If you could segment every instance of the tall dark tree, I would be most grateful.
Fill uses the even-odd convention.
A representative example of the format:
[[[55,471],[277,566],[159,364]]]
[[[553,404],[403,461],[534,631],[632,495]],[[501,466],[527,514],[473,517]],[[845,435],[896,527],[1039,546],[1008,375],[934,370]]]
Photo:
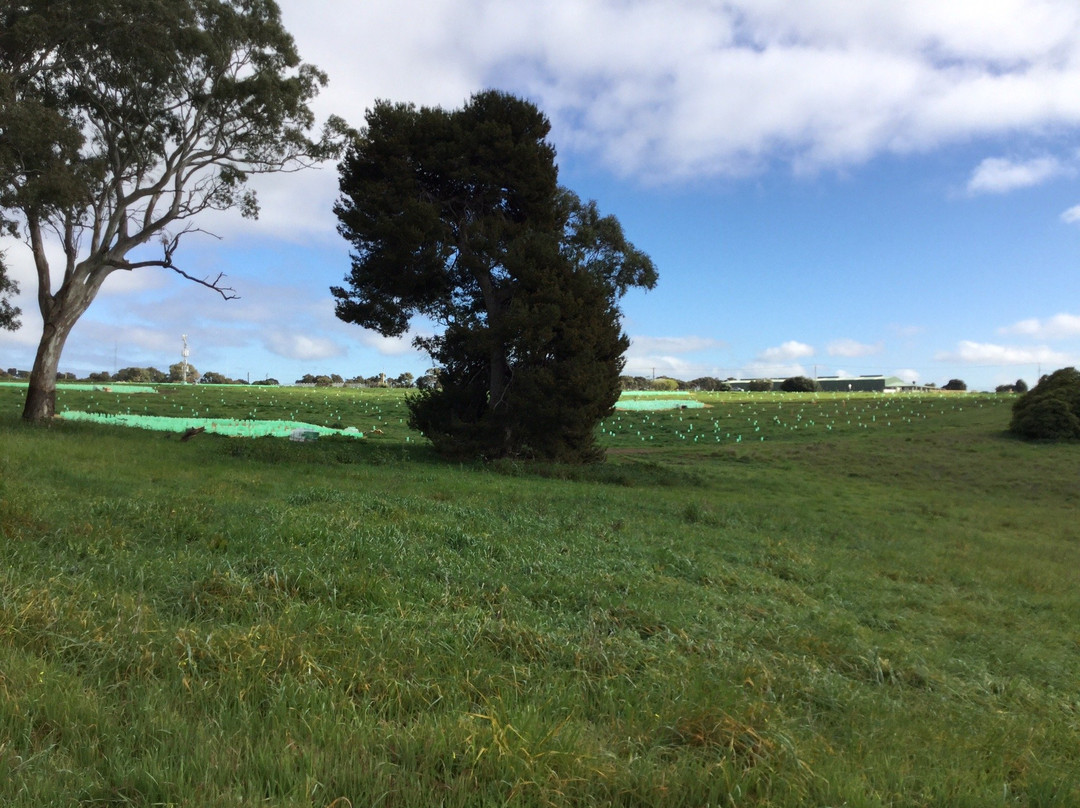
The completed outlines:
[[[657,279],[651,260],[626,240],[619,222],[558,185],[554,149],[547,139],[551,124],[534,104],[504,93],[490,90],[473,96],[462,109],[451,111],[380,102],[367,114],[367,125],[346,154],[340,168],[342,194],[335,208],[341,234],[353,244],[352,265],[346,288],[333,287],[338,317],[390,336],[404,335],[416,314],[442,325],[440,335],[418,341],[440,365],[439,388],[428,388],[411,400],[412,420],[443,452],[487,457],[536,456],[586,461],[598,457],[592,434],[596,424],[615,404],[626,341],[620,330],[617,300],[631,286],[651,288]]]
[[[275,2],[267,0],[1,0],[0,5],[0,216],[22,234],[34,254],[43,331],[29,384],[24,417],[34,421],[54,414],[56,367],[71,330],[111,273],[157,267],[171,270],[228,298],[234,296],[221,277],[191,277],[174,262],[183,236],[198,230],[193,220],[204,210],[238,208],[243,215],[257,215],[257,202],[245,183],[252,174],[296,169],[332,153],[331,131],[343,128],[336,119],[318,143],[307,136],[315,120],[308,104],[325,82],[324,74],[300,61]],[[62,267],[51,266],[48,245],[51,240],[60,248]]]

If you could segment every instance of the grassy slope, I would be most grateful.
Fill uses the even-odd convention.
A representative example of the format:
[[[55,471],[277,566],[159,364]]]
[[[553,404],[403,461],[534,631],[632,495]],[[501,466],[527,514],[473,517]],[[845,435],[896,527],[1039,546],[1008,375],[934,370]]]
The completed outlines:
[[[399,396],[340,392],[255,394],[185,390],[125,406],[291,412],[384,430],[366,442],[193,439],[75,424],[27,430],[16,423],[15,393],[0,396],[0,804],[332,805],[513,804],[963,806],[1080,804],[1080,617],[1077,446],[1027,446],[1003,436],[1008,407],[991,398],[712,397],[710,410],[621,416],[604,425],[613,456],[602,468],[446,466],[404,439]],[[124,405],[98,395],[93,407]]]

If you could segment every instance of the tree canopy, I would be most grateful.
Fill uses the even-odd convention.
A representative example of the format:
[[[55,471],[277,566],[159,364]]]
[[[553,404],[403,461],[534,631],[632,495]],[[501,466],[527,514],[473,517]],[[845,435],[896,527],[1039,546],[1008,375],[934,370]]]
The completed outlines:
[[[615,405],[626,340],[621,331],[616,300],[630,287],[652,288],[657,274],[651,259],[627,241],[619,222],[559,185],[548,119],[533,103],[496,91],[477,93],[458,111],[381,102],[367,113],[366,126],[352,144],[340,166],[339,231],[354,247],[347,287],[332,287],[338,317],[391,337],[405,334],[418,314],[442,327],[441,334],[416,340],[439,364],[439,387],[427,387],[410,402],[413,421],[443,452],[487,457],[538,456],[574,460],[595,459],[592,428]]]
[[[335,118],[318,141],[308,136],[315,119],[308,105],[326,80],[319,70],[301,62],[274,0],[99,0],[90,4],[73,0],[11,0],[0,4],[0,216],[6,229],[19,231],[33,251],[43,332],[31,377],[24,417],[38,419],[54,413],[56,368],[67,337],[110,273],[154,267],[168,269],[231,298],[234,294],[221,277],[193,277],[174,262],[183,237],[198,230],[194,220],[204,211],[238,208],[244,216],[257,215],[257,202],[246,183],[252,174],[292,170],[331,155],[343,125]],[[58,246],[62,266],[51,266],[49,241]]]
[[[19,289],[18,285],[8,277],[7,268],[4,262],[4,254],[0,252],[0,330],[17,330],[20,325],[19,317],[21,313],[20,309],[10,303],[10,296],[18,293]]]

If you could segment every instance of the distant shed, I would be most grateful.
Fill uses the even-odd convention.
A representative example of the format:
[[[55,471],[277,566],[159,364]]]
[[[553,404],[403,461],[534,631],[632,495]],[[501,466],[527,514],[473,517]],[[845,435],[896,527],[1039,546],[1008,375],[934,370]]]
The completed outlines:
[[[928,389],[913,383],[908,383],[895,376],[871,375],[863,375],[854,377],[822,376],[816,379],[823,392],[879,392],[888,393],[902,391],[914,391]],[[730,379],[725,382],[734,390],[748,391],[752,383],[760,383],[762,379]],[[765,380],[771,382],[773,391],[779,391],[784,381],[783,377]]]

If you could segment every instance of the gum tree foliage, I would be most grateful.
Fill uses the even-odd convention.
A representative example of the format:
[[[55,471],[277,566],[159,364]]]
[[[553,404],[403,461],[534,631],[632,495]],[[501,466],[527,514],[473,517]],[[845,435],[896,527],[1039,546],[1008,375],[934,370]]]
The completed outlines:
[[[181,362],[169,365],[168,381],[174,383],[193,383],[200,378],[200,373],[193,365],[187,363],[186,368],[187,374],[185,379],[184,371],[185,365]]]
[[[160,383],[168,380],[168,375],[154,367],[127,367],[119,370],[113,377],[113,381],[122,382],[145,383]]]
[[[942,388],[943,390],[956,391],[967,391],[967,384],[961,379],[950,379]]]
[[[1074,367],[1067,367],[1043,376],[1035,387],[1024,394],[1014,403],[1010,431],[1023,438],[1037,440],[1080,440],[1080,373]]]
[[[554,147],[546,140],[551,126],[537,106],[495,90],[475,94],[462,108],[454,111],[381,102],[367,113],[366,126],[349,149],[340,167],[341,196],[335,207],[340,232],[352,245],[352,267],[345,286],[332,288],[338,317],[388,336],[403,336],[417,314],[440,325],[441,334],[414,342],[428,351],[439,368],[437,385],[426,385],[410,400],[411,424],[425,433],[444,455],[480,457],[538,457],[576,462],[599,459],[594,426],[611,411],[619,393],[619,375],[628,343],[621,331],[617,300],[629,287],[654,287],[657,273],[650,258],[627,241],[618,221],[558,185]]]
[[[687,385],[693,389],[710,392],[726,392],[731,390],[731,385],[724,381],[714,377],[701,377],[690,381]]]
[[[183,237],[197,230],[194,219],[205,211],[238,208],[245,217],[257,215],[257,203],[246,183],[252,174],[292,170],[332,155],[334,137],[344,126],[334,118],[318,142],[308,137],[315,120],[308,105],[326,79],[316,68],[303,64],[272,0],[0,0],[0,213],[7,229],[22,236],[33,253],[43,327],[23,415],[33,421],[54,414],[56,370],[66,339],[105,281],[113,272],[164,267],[229,298],[235,296],[221,276],[200,278],[189,275],[174,262]]]
[[[19,317],[22,311],[10,303],[9,297],[18,293],[19,289],[17,284],[8,277],[7,268],[4,262],[4,254],[0,252],[0,330],[17,330],[20,326]]]

